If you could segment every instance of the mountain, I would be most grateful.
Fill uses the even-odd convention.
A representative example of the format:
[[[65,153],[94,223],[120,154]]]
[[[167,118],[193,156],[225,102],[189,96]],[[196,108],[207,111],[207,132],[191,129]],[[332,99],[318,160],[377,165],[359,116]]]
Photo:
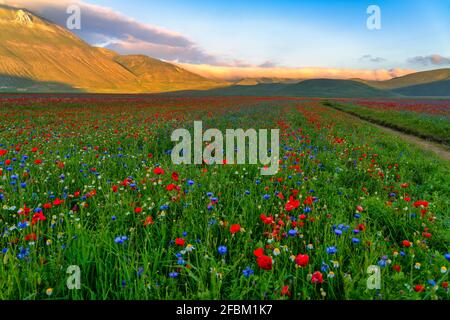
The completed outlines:
[[[143,55],[136,55],[120,56],[118,55],[112,58],[119,64],[132,73],[137,76],[140,84],[145,88],[151,92],[156,92],[182,90],[187,88],[196,89],[207,89],[218,86],[218,82],[212,81],[174,65]]]
[[[177,89],[193,89],[218,87],[225,84],[205,79],[173,65],[154,59],[142,56],[128,56],[122,57],[110,50],[93,47],[88,44],[64,28],[24,10],[0,6],[0,91],[14,90],[23,91],[68,91],[107,92],[116,93],[120,92],[135,93],[162,91]]]
[[[433,70],[414,73],[405,76],[399,77],[384,81],[370,81],[358,80],[375,88],[381,89],[390,90],[431,83],[443,80],[450,80],[450,67],[445,69],[439,69]],[[447,91],[447,96],[450,95],[450,92]]]
[[[295,84],[285,83],[257,84],[258,85],[236,85],[222,88],[212,89],[204,91],[185,91],[174,94],[182,94],[198,96],[276,96],[299,97],[312,97],[335,98],[360,98],[383,97],[398,97],[397,93],[378,89],[357,81],[347,80],[321,79],[314,79],[310,80],[305,80]]]
[[[445,80],[432,82],[428,83],[415,85],[407,87],[392,90],[392,91],[402,95],[408,96],[423,97],[446,97],[450,96],[450,78],[449,80]]]

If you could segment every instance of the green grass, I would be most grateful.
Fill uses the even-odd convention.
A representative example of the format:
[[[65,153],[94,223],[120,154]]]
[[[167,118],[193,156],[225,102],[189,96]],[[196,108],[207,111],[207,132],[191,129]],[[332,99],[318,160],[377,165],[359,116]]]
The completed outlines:
[[[450,123],[449,119],[443,116],[434,115],[430,115],[407,111],[386,110],[349,104],[345,104],[333,102],[325,102],[326,105],[357,116],[381,125],[396,129],[403,132],[415,135],[420,137],[445,144],[450,147]]]

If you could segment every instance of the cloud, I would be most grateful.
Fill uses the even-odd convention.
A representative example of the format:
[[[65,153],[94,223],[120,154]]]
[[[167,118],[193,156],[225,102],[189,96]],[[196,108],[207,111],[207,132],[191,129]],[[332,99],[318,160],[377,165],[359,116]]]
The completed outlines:
[[[422,56],[418,56],[408,59],[408,62],[414,64],[422,65],[426,66],[431,65],[439,65],[437,66],[446,65],[450,65],[450,58],[448,57],[444,57],[440,55],[436,54],[432,54],[434,55]]]
[[[359,78],[367,80],[386,80],[416,72],[415,70],[397,69],[378,69],[374,70],[360,69],[323,68],[315,67],[296,68],[276,67],[241,67],[219,66],[215,66],[204,64],[195,64],[179,63],[178,65],[190,71],[212,79],[225,80],[233,80],[245,78],[250,78],[271,77],[276,78],[299,79],[325,78],[340,79],[346,79]]]
[[[371,55],[367,54],[359,58],[360,61],[368,62],[377,63],[385,62],[387,60],[381,57],[375,57]]]
[[[218,63],[217,58],[209,54],[185,36],[150,24],[141,23],[109,8],[93,5],[80,0],[0,0],[0,3],[15,7],[25,8],[36,14],[62,26],[66,27],[66,21],[69,16],[66,12],[69,5],[77,4],[81,10],[81,30],[71,30],[89,43],[114,49],[122,53],[133,54],[145,54],[166,60],[194,63]]]

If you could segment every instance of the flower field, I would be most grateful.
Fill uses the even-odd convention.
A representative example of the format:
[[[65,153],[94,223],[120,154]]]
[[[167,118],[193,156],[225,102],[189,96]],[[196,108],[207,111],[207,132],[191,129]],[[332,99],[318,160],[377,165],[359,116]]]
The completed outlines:
[[[54,96],[14,97],[0,96],[0,299],[340,299],[448,299],[449,243],[450,167],[448,163],[326,105],[317,99],[258,98],[250,97],[192,98],[145,96],[86,97]],[[261,176],[259,165],[172,165],[170,154],[173,144],[169,136],[175,128],[192,128],[193,120],[202,120],[204,128],[280,128],[280,170],[275,176]],[[70,265],[80,269],[80,290],[67,287]],[[369,266],[379,271],[380,287],[374,289],[368,286]]]
[[[355,115],[367,120],[407,133],[450,146],[450,102],[447,100],[427,100],[423,101],[405,100],[386,101],[354,100],[347,99],[340,101],[344,103],[328,102],[327,104],[341,110]]]

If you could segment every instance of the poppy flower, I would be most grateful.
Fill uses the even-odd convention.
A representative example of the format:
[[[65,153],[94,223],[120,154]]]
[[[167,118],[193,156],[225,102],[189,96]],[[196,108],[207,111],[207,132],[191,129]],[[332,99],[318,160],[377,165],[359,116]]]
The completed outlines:
[[[118,186],[114,185],[112,186],[112,190],[114,193],[118,192]]]
[[[414,291],[419,292],[423,292],[425,289],[426,288],[422,285],[419,284],[414,287]]]
[[[0,156],[3,156],[7,154],[8,152],[8,150],[2,149],[0,151]]]
[[[234,234],[240,231],[241,229],[240,225],[238,224],[235,224],[231,225],[230,229],[230,233],[233,234]]]
[[[172,178],[172,180],[177,181],[179,181],[179,176],[177,172],[173,172],[171,176]]]
[[[259,249],[255,249],[253,252],[253,254],[257,257],[263,256],[264,255],[264,251],[263,248],[257,248]]]
[[[303,267],[304,267],[308,264],[309,260],[309,256],[306,254],[299,254],[295,259],[295,263],[300,266]]]
[[[184,246],[185,242],[186,241],[182,238],[176,238],[175,240],[175,244],[179,246]]]
[[[273,262],[271,257],[263,255],[262,255],[257,258],[257,263],[260,268],[264,270],[271,270]]]
[[[161,175],[165,173],[165,172],[162,168],[158,167],[154,169],[153,172],[153,173],[157,175]]]
[[[308,197],[304,200],[303,204],[306,205],[312,205],[314,200],[315,199],[311,196],[306,196]]]
[[[401,270],[401,266],[397,264],[393,266],[392,269],[397,272],[400,272]]]
[[[429,204],[427,201],[423,200],[418,200],[420,201],[417,201],[413,203],[414,207],[422,207],[427,208]]]
[[[35,233],[31,233],[31,234],[26,235],[24,238],[25,241],[36,241],[37,237]]]
[[[286,285],[284,287],[283,285],[281,292],[281,296],[291,296],[291,292],[289,291],[289,287],[290,286]]]
[[[270,217],[268,217],[263,214],[262,215],[261,213],[260,218],[264,224],[273,224],[274,222],[273,217],[268,216]]]
[[[315,284],[318,283],[323,283],[323,276],[321,272],[317,271],[312,274],[311,282]]]
[[[136,207],[134,210],[135,213],[138,214],[142,212],[142,208],[140,207]]]
[[[147,216],[144,222],[144,226],[146,226],[150,225],[154,223],[152,216],[148,216],[148,218]]]
[[[357,211],[359,212],[363,212],[364,210],[362,206],[358,205],[356,208]]]
[[[288,211],[290,211],[299,207],[300,205],[300,201],[298,200],[293,200],[295,199],[291,196],[285,206],[285,210]]]
[[[407,240],[403,240],[402,243],[403,246],[406,247],[411,247],[412,243]]]
[[[177,186],[174,184],[170,184],[166,186],[166,190],[169,191],[173,191],[171,190],[177,189]]]

